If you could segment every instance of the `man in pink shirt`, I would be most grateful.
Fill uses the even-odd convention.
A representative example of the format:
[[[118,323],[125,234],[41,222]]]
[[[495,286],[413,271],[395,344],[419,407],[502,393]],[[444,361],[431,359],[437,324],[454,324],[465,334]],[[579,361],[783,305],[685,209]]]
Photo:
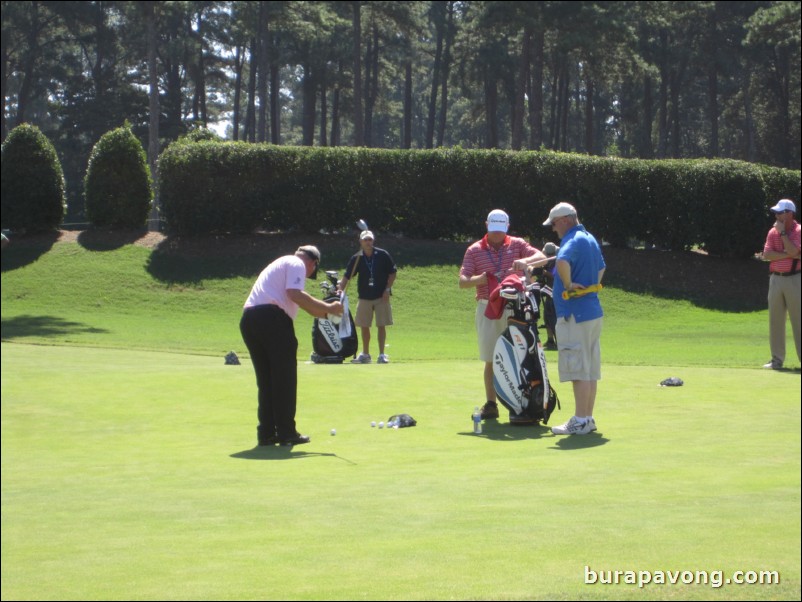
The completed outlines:
[[[798,358],[802,362],[800,354],[800,320],[802,289],[802,276],[800,276],[800,225],[794,218],[796,209],[792,200],[782,199],[771,209],[776,219],[775,223],[768,233],[763,251],[763,259],[769,262],[770,280],[768,296],[771,360],[763,367],[769,369],[781,369],[785,360],[786,350],[785,320],[787,313],[791,322]]]
[[[294,330],[294,320],[300,307],[313,316],[323,318],[328,314],[343,315],[343,307],[339,301],[328,303],[314,298],[304,291],[305,278],[316,278],[321,256],[319,251],[314,245],[301,246],[293,255],[280,257],[267,266],[257,278],[245,303],[240,325],[241,334],[250,354],[256,375],[258,390],[258,419],[257,436],[259,445],[279,445],[289,446],[308,443],[310,438],[297,432],[295,422],[297,391],[297,341]]]
[[[481,419],[499,418],[493,379],[493,354],[496,341],[506,328],[506,313],[498,319],[491,319],[485,316],[489,296],[493,288],[507,276],[516,273],[523,276],[523,271],[513,269],[513,264],[517,260],[538,255],[545,263],[546,257],[541,252],[521,238],[508,236],[509,217],[503,210],[497,209],[489,213],[486,224],[488,233],[480,240],[475,242],[466,250],[460,272],[459,281],[459,288],[476,288],[477,306],[475,316],[475,324],[478,336],[480,360],[484,362],[484,385],[486,402],[481,411]]]

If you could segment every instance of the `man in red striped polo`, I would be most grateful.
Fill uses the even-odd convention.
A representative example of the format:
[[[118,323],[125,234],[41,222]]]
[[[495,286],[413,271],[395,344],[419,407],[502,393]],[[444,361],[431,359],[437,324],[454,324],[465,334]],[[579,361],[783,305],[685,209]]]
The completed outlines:
[[[512,266],[516,260],[537,255],[545,262],[546,258],[541,252],[521,238],[508,236],[509,217],[503,210],[497,209],[489,213],[486,224],[487,234],[468,248],[464,256],[459,278],[459,288],[476,288],[477,306],[475,316],[475,324],[478,336],[480,360],[484,362],[484,385],[486,402],[481,411],[482,419],[498,418],[498,409],[493,381],[493,354],[496,341],[506,327],[506,313],[499,319],[491,319],[485,316],[489,295],[493,288],[507,276],[516,273]],[[517,275],[524,275],[519,270]]]
[[[800,321],[802,289],[802,277],[800,273],[800,224],[794,219],[796,208],[792,200],[782,198],[771,210],[777,220],[768,233],[763,252],[763,260],[769,261],[770,279],[768,295],[771,359],[764,367],[768,369],[782,369],[786,353],[786,343],[785,322],[787,313],[791,322],[798,358],[802,362],[800,351]]]

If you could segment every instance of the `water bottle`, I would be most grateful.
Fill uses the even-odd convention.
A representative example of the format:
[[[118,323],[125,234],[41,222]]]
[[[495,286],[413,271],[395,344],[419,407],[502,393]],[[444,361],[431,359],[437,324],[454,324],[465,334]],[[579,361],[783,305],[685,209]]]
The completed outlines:
[[[481,434],[482,432],[481,414],[478,406],[476,406],[472,415],[473,425],[473,430],[474,434]]]

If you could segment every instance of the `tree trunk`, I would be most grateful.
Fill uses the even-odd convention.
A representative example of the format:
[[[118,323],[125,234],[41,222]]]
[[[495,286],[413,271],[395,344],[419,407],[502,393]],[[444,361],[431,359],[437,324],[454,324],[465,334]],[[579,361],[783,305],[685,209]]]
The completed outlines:
[[[661,29],[660,34],[661,59],[660,61],[660,78],[658,132],[658,147],[657,158],[664,158],[667,156],[668,144],[668,86],[669,72],[667,54],[668,56],[668,32]]]
[[[516,83],[515,98],[513,104],[511,131],[511,149],[520,151],[523,143],[523,126],[525,107],[525,101],[526,85],[529,78],[530,53],[532,33],[532,27],[528,25],[524,28],[518,77]]]
[[[640,142],[638,150],[638,154],[639,158],[650,159],[654,157],[652,142],[653,102],[652,95],[652,79],[647,75],[644,79],[643,123],[641,129]]]
[[[438,20],[435,24],[436,32],[436,38],[435,55],[432,74],[432,81],[426,132],[425,147],[430,150],[434,145],[436,114],[437,99],[439,84],[442,59],[443,45],[445,32],[444,19],[440,20],[440,16],[438,15]],[[440,6],[440,2],[432,8],[436,11]]]
[[[757,156],[756,134],[754,122],[751,98],[751,72],[747,70],[744,79],[743,89],[745,118],[744,125],[746,144],[746,159],[750,162],[757,162]]]
[[[405,84],[404,91],[402,137],[402,149],[410,149],[412,136],[411,132],[412,120],[412,61],[408,60],[405,66]]]
[[[320,111],[320,146],[328,146],[327,135],[327,129],[328,125],[327,118],[327,113],[328,109],[327,102],[327,79],[326,66],[324,65],[321,69],[319,81],[321,106]]]
[[[709,115],[711,130],[708,157],[714,158],[719,156],[719,115],[717,79],[718,75],[717,55],[718,51],[717,13],[719,5],[719,2],[714,2],[713,7],[708,16],[708,30],[710,46],[708,57],[708,101]]]
[[[437,146],[442,147],[444,143],[444,134],[446,126],[448,101],[448,80],[450,71],[451,55],[451,46],[454,35],[454,27],[453,23],[454,13],[454,2],[447,2],[447,10],[445,28],[445,43],[440,71],[441,99],[440,114],[437,126]]]
[[[234,142],[239,140],[240,114],[240,109],[242,85],[242,74],[244,63],[242,56],[242,46],[238,45],[236,47],[234,62],[235,76],[234,93],[232,123],[232,133]]]
[[[531,90],[529,95],[530,150],[539,150],[543,144],[543,86],[544,52],[545,37],[543,28],[538,27],[534,33],[533,42],[533,49],[534,53],[532,67]]]
[[[595,131],[593,115],[594,115],[594,108],[593,106],[595,90],[594,82],[592,76],[587,72],[585,77],[586,89],[585,116],[585,152],[590,155],[596,154],[595,151],[594,131]]]
[[[257,114],[257,134],[256,138],[258,142],[262,143],[267,141],[267,124],[268,114],[267,109],[269,104],[268,93],[269,65],[268,49],[269,43],[268,20],[268,10],[267,3],[263,0],[259,2],[258,29],[256,33],[256,38],[259,50],[258,52],[257,95],[259,100]]]
[[[274,60],[270,66],[270,104],[271,126],[270,130],[271,142],[276,145],[281,144],[281,117],[280,94],[280,73],[279,66]]]
[[[158,82],[157,50],[158,42],[156,31],[156,16],[154,10],[154,3],[144,2],[139,5],[144,9],[145,13],[147,37],[147,55],[149,90],[149,123],[148,146],[148,158],[151,175],[154,183],[156,193],[149,220],[149,231],[159,231],[159,215],[160,207],[158,187],[159,126],[160,108]]]
[[[40,49],[38,39],[41,29],[41,24],[39,20],[39,2],[34,1],[30,3],[30,27],[27,33],[27,51],[24,62],[22,83],[18,92],[16,125],[19,126],[27,120],[27,108],[32,92],[35,75],[35,69],[40,53]]]
[[[498,95],[495,74],[487,70],[485,74],[485,112],[487,127],[487,133],[486,148],[498,148],[498,130],[497,117]]]
[[[331,119],[331,129],[330,142],[331,146],[339,146],[341,143],[340,116],[340,93],[339,82],[343,81],[343,66],[342,62],[339,62],[338,67],[338,75],[337,82],[334,87],[332,104]]]
[[[243,140],[253,142],[255,142],[255,119],[256,79],[258,68],[258,47],[256,38],[251,39],[250,65],[248,85],[248,97],[245,122],[244,125]]]
[[[353,2],[353,19],[354,69],[353,100],[354,106],[353,110],[354,130],[354,143],[356,147],[364,146],[363,111],[362,104],[361,45],[361,1],[357,0]]]
[[[305,146],[313,146],[314,142],[315,115],[316,109],[316,86],[311,67],[308,64],[303,66],[304,73],[302,83],[303,96],[302,107],[302,144]]]

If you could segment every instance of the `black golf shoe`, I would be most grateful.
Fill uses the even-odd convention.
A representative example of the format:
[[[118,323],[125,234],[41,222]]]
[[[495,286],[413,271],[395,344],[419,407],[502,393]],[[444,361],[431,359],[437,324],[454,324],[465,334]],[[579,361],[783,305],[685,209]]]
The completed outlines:
[[[496,402],[492,401],[487,401],[485,405],[482,407],[480,415],[482,420],[491,419],[497,419],[499,416],[498,406]]]
[[[280,446],[291,446],[303,444],[310,442],[310,437],[297,433],[293,436],[285,439],[281,439],[278,441]]]

